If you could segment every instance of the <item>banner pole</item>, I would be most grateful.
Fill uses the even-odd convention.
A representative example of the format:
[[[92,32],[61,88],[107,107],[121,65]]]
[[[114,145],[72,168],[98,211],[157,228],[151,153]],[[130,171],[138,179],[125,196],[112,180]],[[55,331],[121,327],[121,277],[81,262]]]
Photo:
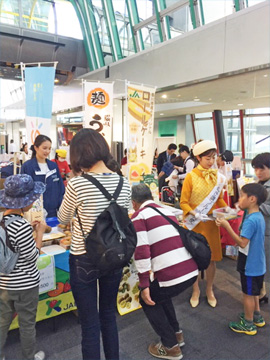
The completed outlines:
[[[83,111],[83,128],[85,128],[85,120],[86,122],[85,115],[85,82],[87,82],[83,79],[81,80],[82,92],[82,97],[83,97],[82,101],[83,107],[82,105]]]
[[[125,107],[124,105],[125,111],[124,119],[123,124],[125,128],[126,125],[126,131],[125,129],[126,135],[126,140],[127,158],[127,171],[126,176],[129,182],[130,182],[129,175],[129,170],[130,166],[129,159],[130,141],[129,132],[128,113],[128,87],[129,81],[125,80]],[[124,138],[123,140],[125,140]]]

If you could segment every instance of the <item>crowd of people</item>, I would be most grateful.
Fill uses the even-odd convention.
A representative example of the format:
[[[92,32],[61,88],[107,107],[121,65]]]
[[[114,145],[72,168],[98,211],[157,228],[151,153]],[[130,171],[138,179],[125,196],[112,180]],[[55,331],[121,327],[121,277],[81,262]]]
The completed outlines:
[[[0,192],[0,206],[5,208],[1,225],[6,229],[9,240],[19,254],[15,268],[8,274],[0,274],[0,360],[4,359],[4,347],[14,311],[18,313],[23,360],[44,360],[45,354],[41,351],[35,352],[35,321],[38,299],[39,274],[36,263],[40,251],[45,225],[41,222],[30,224],[22,215],[31,208],[34,201],[42,195],[47,218],[57,216],[61,224],[67,224],[74,218],[69,261],[70,267],[70,284],[77,307],[82,333],[82,356],[84,360],[100,360],[100,334],[106,359],[119,360],[119,344],[115,308],[117,294],[123,270],[118,268],[108,272],[98,269],[88,258],[85,245],[85,235],[91,232],[100,214],[109,206],[110,202],[96,186],[81,175],[88,174],[97,180],[110,194],[114,194],[122,176],[119,166],[112,156],[108,145],[103,136],[91,129],[82,129],[73,138],[70,145],[70,159],[71,171],[66,161],[66,152],[58,148],[54,161],[48,160],[52,143],[48,136],[38,135],[32,147],[32,158],[22,164],[21,174],[9,176]],[[202,140],[193,146],[192,153],[186,145],[179,146],[179,157],[175,153],[177,146],[170,143],[167,150],[154,157],[161,185],[172,180],[180,181],[181,189],[180,207],[183,211],[185,227],[205,236],[211,250],[211,262],[206,271],[206,295],[209,306],[213,308],[219,304],[213,289],[217,262],[222,260],[219,226],[225,228],[240,248],[237,267],[240,274],[244,309],[237,322],[230,322],[229,326],[235,332],[253,335],[257,333],[257,328],[264,326],[265,322],[260,312],[260,298],[266,301],[268,291],[264,282],[264,275],[269,265],[265,258],[265,247],[269,258],[270,220],[270,153],[258,154],[252,162],[258,182],[243,186],[239,196],[239,206],[245,213],[240,232],[235,233],[226,219],[208,220],[215,208],[224,208],[229,211],[227,203],[223,199],[223,190],[226,179],[218,169],[213,167],[217,157],[217,146],[212,140]],[[123,177],[123,185],[115,202],[128,211],[131,201],[134,211],[132,221],[137,234],[137,244],[134,257],[139,279],[140,301],[145,315],[153,329],[160,338],[160,342],[149,345],[148,352],[155,357],[180,360],[183,356],[181,349],[185,344],[184,333],[179,324],[172,300],[176,296],[188,288],[193,288],[189,304],[194,308],[200,305],[200,284],[198,266],[185,248],[178,232],[172,224],[167,221],[166,216],[177,223],[177,219],[169,210],[154,202],[150,188],[144,184],[135,185],[131,188],[127,179]],[[226,152],[218,156],[220,161],[231,161],[230,153]],[[33,239],[33,227],[37,234]]]

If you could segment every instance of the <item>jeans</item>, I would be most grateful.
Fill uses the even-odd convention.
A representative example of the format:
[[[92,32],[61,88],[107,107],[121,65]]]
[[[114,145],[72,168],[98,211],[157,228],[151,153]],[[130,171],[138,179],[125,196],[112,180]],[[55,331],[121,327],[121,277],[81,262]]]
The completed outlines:
[[[36,315],[39,297],[39,286],[25,290],[6,290],[0,289],[0,360],[3,356],[3,348],[5,344],[8,332],[10,326],[15,312],[17,312],[19,325],[20,339],[22,351],[22,358],[25,360],[30,360],[34,359],[36,343],[36,331],[35,327],[36,321]]]
[[[167,287],[159,287],[158,281],[154,280],[149,286],[151,299],[155,302],[154,306],[147,305],[140,296],[140,302],[146,316],[155,332],[160,336],[162,344],[166,347],[170,348],[177,345],[177,341],[175,333],[179,331],[179,324],[177,320],[173,303],[171,299],[172,297],[176,296],[192,285],[196,281],[197,277],[196,276],[182,283],[173,286]]]
[[[77,306],[82,332],[82,354],[84,360],[100,360],[100,331],[102,336],[105,358],[108,360],[119,360],[119,343],[117,326],[115,312],[117,294],[122,274],[122,269],[112,271],[108,274],[103,274],[98,270],[94,268],[91,264],[87,255],[74,255],[70,254],[70,282],[74,298]]]

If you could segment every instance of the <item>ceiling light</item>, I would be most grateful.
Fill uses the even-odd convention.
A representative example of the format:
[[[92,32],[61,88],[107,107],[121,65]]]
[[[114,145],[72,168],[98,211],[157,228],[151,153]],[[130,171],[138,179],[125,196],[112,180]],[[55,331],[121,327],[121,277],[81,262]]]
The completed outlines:
[[[267,77],[268,77],[268,74],[265,74],[262,76]]]
[[[167,95],[165,94],[164,93],[161,97],[165,99],[166,97],[167,99]]]
[[[180,95],[176,95],[179,97],[181,97],[181,94],[178,94]]]
[[[160,113],[161,116],[165,114],[164,113]]]
[[[194,101],[200,101],[200,99],[196,98],[195,97]]]
[[[211,98],[207,99],[210,101],[213,99]]]
[[[226,102],[225,98],[223,101],[224,102]]]
[[[57,78],[55,78],[54,83],[57,84],[61,81]]]
[[[244,104],[240,103],[236,105],[241,106]]]

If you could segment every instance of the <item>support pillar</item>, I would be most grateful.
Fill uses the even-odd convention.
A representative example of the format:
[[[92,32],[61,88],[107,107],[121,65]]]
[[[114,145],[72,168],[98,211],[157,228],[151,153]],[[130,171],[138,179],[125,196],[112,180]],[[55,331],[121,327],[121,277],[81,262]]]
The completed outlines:
[[[222,115],[222,111],[220,110],[214,110],[213,117],[214,127],[216,136],[218,151],[220,153],[224,152],[226,149],[226,145],[224,132],[224,128]]]

